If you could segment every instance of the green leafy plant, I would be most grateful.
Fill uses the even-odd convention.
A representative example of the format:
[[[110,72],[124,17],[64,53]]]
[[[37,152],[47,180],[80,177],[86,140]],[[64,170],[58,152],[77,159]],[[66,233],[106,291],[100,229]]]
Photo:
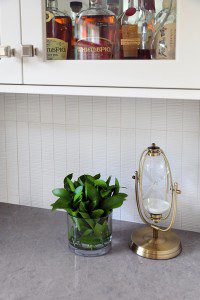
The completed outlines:
[[[71,243],[76,246],[82,247],[82,244],[87,244],[92,248],[96,245],[104,242],[109,239],[111,234],[108,223],[109,217],[113,210],[121,206],[125,200],[127,196],[125,193],[120,193],[120,186],[118,180],[115,178],[115,184],[111,184],[111,176],[105,181],[102,179],[100,173],[94,176],[88,175],[82,175],[76,180],[72,180],[74,174],[69,174],[64,179],[64,187],[55,189],[51,192],[59,199],[56,202],[52,204],[52,210],[63,209],[67,211],[70,219],[71,225],[69,229],[69,238]]]

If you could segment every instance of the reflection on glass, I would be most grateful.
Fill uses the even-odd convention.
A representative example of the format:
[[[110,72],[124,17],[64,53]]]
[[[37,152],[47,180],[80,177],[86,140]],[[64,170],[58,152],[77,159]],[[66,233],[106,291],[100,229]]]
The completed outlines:
[[[81,0],[77,1],[63,0],[46,0],[46,20],[47,42],[47,60],[65,60],[69,59],[86,60],[134,59],[175,59],[176,45],[176,0]]]
[[[46,0],[46,25],[47,39],[46,43],[47,45],[47,59],[50,60],[56,60],[69,59],[70,57],[71,48],[72,28],[72,22],[70,17],[64,13],[58,10],[58,4],[57,0]]]
[[[118,28],[117,19],[114,13],[108,10],[107,11],[105,0],[90,0],[90,5],[89,9],[81,12],[78,16],[76,20],[77,36],[77,42],[75,48],[75,55],[76,59],[97,59],[104,60],[117,58],[118,53],[119,49],[117,41],[118,32]]]

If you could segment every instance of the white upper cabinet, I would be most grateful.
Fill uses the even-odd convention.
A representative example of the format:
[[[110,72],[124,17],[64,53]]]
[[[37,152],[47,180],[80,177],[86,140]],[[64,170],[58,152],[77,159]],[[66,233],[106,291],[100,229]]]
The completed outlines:
[[[113,60],[46,60],[46,16],[45,12],[46,8],[45,0],[21,0],[22,41],[22,44],[30,44],[37,48],[37,56],[23,58],[23,62],[24,84],[52,85],[83,86],[110,87],[126,87],[149,88],[165,88],[188,89],[200,89],[200,37],[199,33],[200,25],[200,20],[199,16],[200,8],[200,0],[177,0],[177,24],[176,47],[176,58],[173,60]],[[17,2],[12,0],[1,0],[1,2]],[[11,27],[16,30],[15,26]],[[11,12],[14,10],[12,6]]]
[[[47,45],[46,18],[51,20],[51,14],[46,13],[46,0],[0,0],[0,84],[22,84],[32,86],[34,91],[34,85],[43,86],[48,85],[74,88],[79,87],[96,87],[137,88],[141,89],[145,88],[160,89],[188,89],[192,94],[192,90],[200,90],[200,37],[199,33],[200,25],[200,20],[199,16],[200,8],[200,0],[177,0],[176,27],[176,52],[175,59],[167,60],[119,59],[118,55],[111,59],[105,60],[102,56],[97,53],[95,57],[100,59],[83,60],[86,50],[90,52],[91,42],[89,47],[87,43],[91,41],[91,37],[94,27],[92,27],[87,31],[85,40],[78,38],[79,43],[76,49],[78,54],[77,59],[50,60],[52,54],[50,49],[54,42],[50,37]],[[24,56],[22,59],[22,45],[26,46],[31,45],[37,50],[36,55],[28,57],[28,53],[24,51]],[[99,48],[109,50],[105,55],[110,55],[110,47],[106,33],[104,31],[104,38]],[[69,4],[70,0],[58,0],[60,11],[69,11]],[[168,0],[155,0],[157,7],[157,11],[161,9],[162,2]],[[117,44],[126,45],[131,41],[126,36],[122,43]],[[127,8],[128,0],[123,0],[125,8]],[[88,0],[83,0],[86,9],[88,5]],[[80,32],[86,32],[84,27],[80,27]],[[98,26],[104,23],[98,20]],[[97,44],[95,40],[92,40],[94,46]],[[47,56],[47,48],[51,52]],[[64,50],[67,44],[63,44]],[[109,2],[111,0],[100,0]]]
[[[20,9],[19,0],[0,0],[0,84],[22,84],[22,73],[21,48],[20,44],[21,42],[21,37],[20,14]]]

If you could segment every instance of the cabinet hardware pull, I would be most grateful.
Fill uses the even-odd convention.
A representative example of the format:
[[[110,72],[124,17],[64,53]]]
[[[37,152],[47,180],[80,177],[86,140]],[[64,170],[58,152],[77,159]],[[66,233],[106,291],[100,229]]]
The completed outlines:
[[[11,58],[9,57],[15,56],[15,50],[13,49],[9,46],[0,46],[0,58],[6,58],[4,57],[9,58]]]
[[[33,57],[37,55],[37,49],[33,47],[35,46],[31,45],[22,45],[22,55],[20,56],[25,57]]]

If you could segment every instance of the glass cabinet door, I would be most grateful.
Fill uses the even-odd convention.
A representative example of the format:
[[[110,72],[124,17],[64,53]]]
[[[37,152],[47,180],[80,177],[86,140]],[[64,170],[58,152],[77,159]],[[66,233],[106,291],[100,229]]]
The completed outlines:
[[[22,83],[22,67],[21,54],[21,50],[20,41],[21,43],[20,13],[19,0],[1,0],[0,3],[0,84],[18,84]]]
[[[77,1],[69,0],[37,0],[31,1],[21,0],[22,32],[22,44],[32,44],[37,50],[37,56],[24,58],[24,83],[29,84],[87,86],[97,86],[155,88],[178,88],[199,89],[200,61],[199,57],[200,39],[197,34],[195,28],[200,28],[200,21],[198,12],[200,8],[200,1],[196,0],[81,0]],[[33,16],[38,16],[35,20]]]

